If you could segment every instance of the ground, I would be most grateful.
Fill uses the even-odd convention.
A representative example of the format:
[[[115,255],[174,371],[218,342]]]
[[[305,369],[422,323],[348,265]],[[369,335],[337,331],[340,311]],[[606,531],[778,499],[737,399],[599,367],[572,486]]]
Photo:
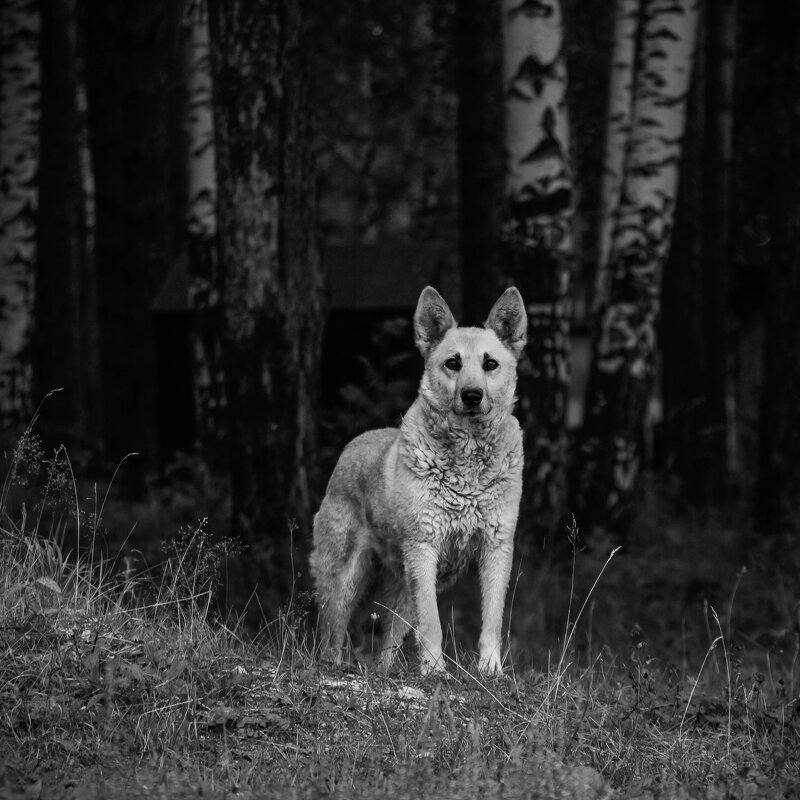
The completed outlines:
[[[15,503],[5,483],[0,498],[0,800],[63,798],[380,798],[542,798],[709,798],[800,798],[800,596],[796,555],[786,552],[776,560],[767,545],[743,548],[737,527],[724,522],[699,526],[652,505],[622,549],[599,535],[582,544],[576,529],[569,533],[572,563],[557,562],[522,539],[509,593],[504,676],[487,680],[475,671],[476,587],[470,576],[442,600],[449,678],[421,678],[412,645],[391,675],[383,676],[352,660],[340,668],[317,660],[313,597],[299,592],[257,633],[222,616],[214,600],[219,569],[234,553],[201,522],[166,535],[161,564],[138,575],[127,556],[99,556],[98,538],[105,536],[103,493],[71,490],[76,508],[58,504],[60,517],[31,501]],[[80,511],[77,497],[89,495],[94,510]],[[130,529],[134,512],[119,515]]]
[[[124,609],[113,603],[73,603],[78,582],[68,579],[59,587],[38,576],[27,583],[27,615],[5,620],[0,631],[0,701],[4,723],[0,735],[0,798],[266,797],[517,798],[735,798],[800,796],[800,724],[795,685],[773,675],[743,673],[727,652],[710,654],[702,674],[687,675],[632,656],[618,664],[606,653],[584,668],[571,665],[566,650],[547,672],[509,670],[504,677],[485,681],[471,667],[452,664],[449,679],[421,679],[412,662],[385,678],[355,663],[339,668],[315,662],[299,624],[288,617],[276,622],[261,641],[245,641],[191,604],[170,606],[165,596],[147,608]]]

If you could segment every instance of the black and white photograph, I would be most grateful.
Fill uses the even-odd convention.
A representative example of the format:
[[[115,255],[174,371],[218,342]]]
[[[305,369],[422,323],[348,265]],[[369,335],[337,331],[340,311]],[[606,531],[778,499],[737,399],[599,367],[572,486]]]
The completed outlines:
[[[731,800],[800,798],[800,4],[708,0],[0,0],[0,800],[317,800]]]

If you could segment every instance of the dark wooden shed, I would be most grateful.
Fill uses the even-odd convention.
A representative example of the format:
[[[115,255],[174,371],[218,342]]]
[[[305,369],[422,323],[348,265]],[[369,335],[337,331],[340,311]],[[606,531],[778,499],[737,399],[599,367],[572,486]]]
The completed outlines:
[[[436,243],[389,242],[374,244],[331,245],[324,249],[322,257],[329,293],[329,313],[324,337],[320,379],[323,402],[335,402],[343,385],[358,382],[361,377],[360,357],[379,358],[378,333],[384,323],[394,318],[410,320],[421,290],[428,284],[437,286],[457,315],[459,307],[458,275],[445,248]],[[172,268],[152,304],[158,351],[158,414],[162,455],[167,461],[176,451],[191,449],[194,438],[189,333],[189,277],[186,257],[181,257]],[[406,347],[412,352],[414,347],[410,330]]]

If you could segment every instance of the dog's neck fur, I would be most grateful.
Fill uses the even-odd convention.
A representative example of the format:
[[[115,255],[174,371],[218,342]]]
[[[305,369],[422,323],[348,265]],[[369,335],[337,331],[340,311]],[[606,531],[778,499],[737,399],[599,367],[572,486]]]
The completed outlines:
[[[421,393],[404,416],[401,426],[401,435],[409,446],[407,464],[421,478],[439,472],[444,480],[454,479],[459,475],[466,477],[468,484],[472,479],[489,478],[498,471],[509,466],[498,462],[506,460],[508,449],[504,442],[509,434],[510,411],[502,410],[480,417],[472,417],[457,415],[451,411],[444,412],[434,407]]]

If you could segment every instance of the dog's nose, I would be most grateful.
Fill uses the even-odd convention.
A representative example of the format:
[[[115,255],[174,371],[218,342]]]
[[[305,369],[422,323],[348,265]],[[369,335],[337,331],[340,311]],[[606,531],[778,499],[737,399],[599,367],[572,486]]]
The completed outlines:
[[[479,405],[483,397],[483,391],[480,389],[475,388],[471,389],[464,389],[461,393],[461,399],[465,406],[473,408]]]

